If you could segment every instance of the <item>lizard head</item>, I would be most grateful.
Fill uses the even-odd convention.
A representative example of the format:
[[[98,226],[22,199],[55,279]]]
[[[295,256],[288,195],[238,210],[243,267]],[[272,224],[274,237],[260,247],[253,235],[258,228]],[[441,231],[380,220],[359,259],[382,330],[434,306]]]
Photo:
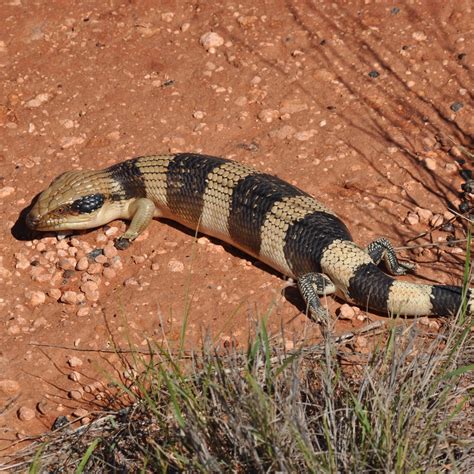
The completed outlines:
[[[95,171],[69,171],[58,176],[47,189],[40,194],[26,217],[26,223],[32,230],[47,231],[52,231],[94,228],[105,224],[121,216],[121,203],[110,198],[103,190],[106,183],[105,178]]]

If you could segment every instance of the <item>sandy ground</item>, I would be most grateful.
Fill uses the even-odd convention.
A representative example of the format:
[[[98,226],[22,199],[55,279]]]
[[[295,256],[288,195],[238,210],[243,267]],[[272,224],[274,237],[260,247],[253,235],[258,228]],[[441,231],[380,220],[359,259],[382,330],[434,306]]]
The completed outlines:
[[[472,64],[473,16],[470,1],[422,2],[339,2],[282,0],[225,2],[175,1],[47,1],[5,0],[0,11],[0,200],[0,449],[50,428],[58,415],[79,416],[95,409],[90,400],[100,401],[102,395],[96,380],[105,380],[104,371],[119,376],[122,370],[115,354],[95,350],[127,345],[127,340],[144,349],[149,339],[175,348],[186,320],[186,349],[198,348],[205,337],[217,346],[244,345],[257,320],[265,316],[276,343],[293,344],[320,338],[320,329],[303,314],[301,300],[276,273],[236,251],[169,223],[153,222],[143,239],[117,255],[111,242],[126,225],[117,221],[106,228],[72,236],[32,235],[25,230],[21,214],[31,201],[57,174],[70,169],[100,168],[133,156],[165,152],[191,151],[228,157],[277,175],[306,190],[337,212],[345,221],[361,246],[384,234],[398,247],[465,239],[462,223],[447,208],[459,209],[462,170],[469,170],[469,163],[463,163],[460,146],[469,146],[474,129]],[[450,247],[403,250],[401,256],[417,262],[418,280],[460,284],[465,256],[463,243]],[[343,332],[383,317],[345,307],[334,331]],[[343,302],[328,298],[328,305],[336,318]],[[424,320],[427,329],[436,329],[443,320]]]

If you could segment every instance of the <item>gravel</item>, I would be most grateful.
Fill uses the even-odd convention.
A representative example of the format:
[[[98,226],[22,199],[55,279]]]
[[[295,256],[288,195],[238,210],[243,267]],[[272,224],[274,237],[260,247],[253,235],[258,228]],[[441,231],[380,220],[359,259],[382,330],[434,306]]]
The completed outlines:
[[[8,379],[3,379],[5,380],[0,380],[0,393],[1,395],[12,396],[19,392],[20,390],[20,385],[17,381]]]
[[[75,356],[72,356],[68,358],[67,362],[69,366],[73,368],[82,366],[83,365],[83,361],[79,358]]]
[[[36,417],[36,415],[35,410],[25,406],[23,406],[18,409],[17,413],[18,417],[21,421],[30,421]]]
[[[27,300],[33,307],[38,306],[42,304],[46,301],[46,295],[43,291],[39,291],[39,290],[35,291],[27,290],[25,294],[25,296]]]
[[[216,53],[216,49],[224,44],[224,38],[217,33],[213,32],[208,32],[203,34],[200,38],[200,43],[209,53],[214,54]]]
[[[451,104],[450,108],[453,112],[457,112],[463,108],[464,106],[464,104],[460,102],[453,102],[455,103]]]

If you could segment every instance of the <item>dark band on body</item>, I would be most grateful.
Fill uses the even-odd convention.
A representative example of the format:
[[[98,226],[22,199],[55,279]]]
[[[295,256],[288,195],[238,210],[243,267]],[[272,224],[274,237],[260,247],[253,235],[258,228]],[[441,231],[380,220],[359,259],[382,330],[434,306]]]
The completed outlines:
[[[108,171],[109,171],[118,189],[114,191],[112,200],[116,200],[146,197],[146,188],[143,174],[137,164],[138,158],[134,158],[110,167]],[[120,199],[116,198],[120,195]]]
[[[345,225],[337,216],[321,211],[315,211],[308,214],[303,218],[291,224],[286,232],[284,248],[285,259],[290,267],[297,276],[312,272],[321,272],[321,260],[323,252],[330,244],[336,240],[346,240],[353,241],[349,231]]]
[[[200,218],[202,213],[204,203],[203,199],[207,184],[207,177],[214,169],[229,161],[222,158],[209,156],[183,153],[184,154],[177,154],[169,163],[166,174],[167,182],[166,194],[168,207],[172,213],[178,216],[186,222],[194,225],[198,224]]]
[[[455,315],[461,305],[462,297],[462,288],[449,285],[433,285],[431,293],[432,313],[438,315]]]
[[[377,266],[372,263],[368,263],[359,266],[355,271],[354,276],[350,277],[348,292],[350,298],[364,308],[369,308],[380,311],[387,312],[387,304],[389,300],[390,289],[395,280],[381,271]]]
[[[232,193],[231,206],[228,221],[229,234],[234,241],[258,254],[260,250],[261,242],[261,230],[268,212],[272,209],[273,205],[285,198],[307,194],[286,182],[274,176],[261,173],[255,173],[247,176],[237,183]]]

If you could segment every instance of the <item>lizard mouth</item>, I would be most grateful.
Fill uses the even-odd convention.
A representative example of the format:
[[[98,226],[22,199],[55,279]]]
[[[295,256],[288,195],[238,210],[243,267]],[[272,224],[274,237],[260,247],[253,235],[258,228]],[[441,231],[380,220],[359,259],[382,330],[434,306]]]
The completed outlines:
[[[75,229],[86,229],[94,226],[94,219],[91,219],[90,215],[72,215],[66,216],[62,215],[58,215],[53,212],[42,216],[30,211],[25,220],[27,226],[32,230],[43,231],[56,231],[68,229],[74,230]]]

